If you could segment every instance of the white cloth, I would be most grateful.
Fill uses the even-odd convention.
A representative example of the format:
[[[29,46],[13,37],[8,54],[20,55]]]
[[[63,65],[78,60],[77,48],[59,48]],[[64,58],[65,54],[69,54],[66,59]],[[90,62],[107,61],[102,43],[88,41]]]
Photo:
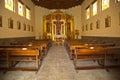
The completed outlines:
[[[66,35],[62,34],[63,35],[54,35],[54,38],[66,38]]]

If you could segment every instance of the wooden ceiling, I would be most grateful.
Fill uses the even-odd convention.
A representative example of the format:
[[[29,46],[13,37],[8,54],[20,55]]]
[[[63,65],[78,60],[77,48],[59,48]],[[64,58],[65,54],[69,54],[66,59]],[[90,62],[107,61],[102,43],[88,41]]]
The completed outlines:
[[[66,9],[71,8],[76,6],[81,5],[84,0],[31,0],[36,6],[40,6],[48,9]]]

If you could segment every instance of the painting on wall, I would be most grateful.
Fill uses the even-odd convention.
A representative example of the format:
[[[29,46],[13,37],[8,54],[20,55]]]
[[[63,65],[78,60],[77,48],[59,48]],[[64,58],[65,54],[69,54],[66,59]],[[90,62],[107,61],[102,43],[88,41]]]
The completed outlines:
[[[8,28],[14,29],[13,28],[13,20],[14,19],[10,18],[8,20]]]
[[[33,26],[31,26],[31,30],[33,33]]]
[[[79,30],[77,28],[75,31],[75,35],[79,35]]]
[[[83,24],[82,31],[84,31],[84,26]]]
[[[115,3],[118,3],[120,0],[115,0]]]
[[[30,31],[30,25],[28,25],[28,31]]]
[[[72,29],[70,27],[71,23],[69,23],[71,22],[67,23],[67,30],[68,32]]]
[[[105,27],[110,27],[111,25],[111,16],[107,16],[105,19]]]
[[[23,25],[24,29],[23,27],[24,31],[26,31],[26,24],[24,23]]]
[[[88,29],[88,24],[86,24],[86,32]]]
[[[20,21],[17,21],[17,29],[20,30],[21,29],[21,25]]]
[[[51,29],[50,23],[47,22],[46,25],[46,32],[48,33],[52,32],[51,31],[50,27]]]
[[[2,27],[2,16],[0,14],[0,27]]]
[[[120,24],[120,11],[119,13],[119,26]]]
[[[90,30],[93,30],[93,23],[90,23]]]
[[[100,20],[97,20],[96,23],[96,29],[99,29],[100,27]]]

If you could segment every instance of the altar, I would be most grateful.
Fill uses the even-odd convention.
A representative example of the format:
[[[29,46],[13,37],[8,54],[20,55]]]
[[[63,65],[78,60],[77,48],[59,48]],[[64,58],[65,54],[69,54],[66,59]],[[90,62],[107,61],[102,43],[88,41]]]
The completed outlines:
[[[58,44],[64,44],[64,40],[66,39],[66,35],[62,34],[63,35],[54,35],[54,42]]]
[[[62,38],[63,39],[67,38],[65,34],[60,34],[62,35],[54,35],[54,39],[58,38]]]
[[[66,14],[63,12],[59,10],[55,11],[54,13],[44,16],[43,23],[44,23],[43,30],[44,31],[43,34],[44,38],[51,39],[53,41],[64,41],[64,39],[69,38],[73,39],[71,38],[75,37],[70,34],[73,34],[74,36],[74,29],[73,20],[73,16]]]

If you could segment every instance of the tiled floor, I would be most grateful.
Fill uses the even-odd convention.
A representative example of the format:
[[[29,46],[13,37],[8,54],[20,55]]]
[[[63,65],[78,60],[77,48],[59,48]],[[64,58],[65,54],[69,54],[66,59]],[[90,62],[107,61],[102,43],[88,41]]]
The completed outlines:
[[[53,45],[48,52],[48,53],[44,60],[43,61],[42,65],[40,69],[36,75],[35,72],[18,72],[12,71],[14,72],[8,72],[5,74],[4,75],[1,71],[0,74],[0,80],[120,80],[120,73],[119,71],[111,70],[110,71],[110,72],[105,71],[107,70],[79,70],[77,74],[76,69],[75,71],[74,66],[72,60],[70,60],[68,55],[66,51],[64,46],[62,45]],[[33,65],[33,63],[30,64]]]

